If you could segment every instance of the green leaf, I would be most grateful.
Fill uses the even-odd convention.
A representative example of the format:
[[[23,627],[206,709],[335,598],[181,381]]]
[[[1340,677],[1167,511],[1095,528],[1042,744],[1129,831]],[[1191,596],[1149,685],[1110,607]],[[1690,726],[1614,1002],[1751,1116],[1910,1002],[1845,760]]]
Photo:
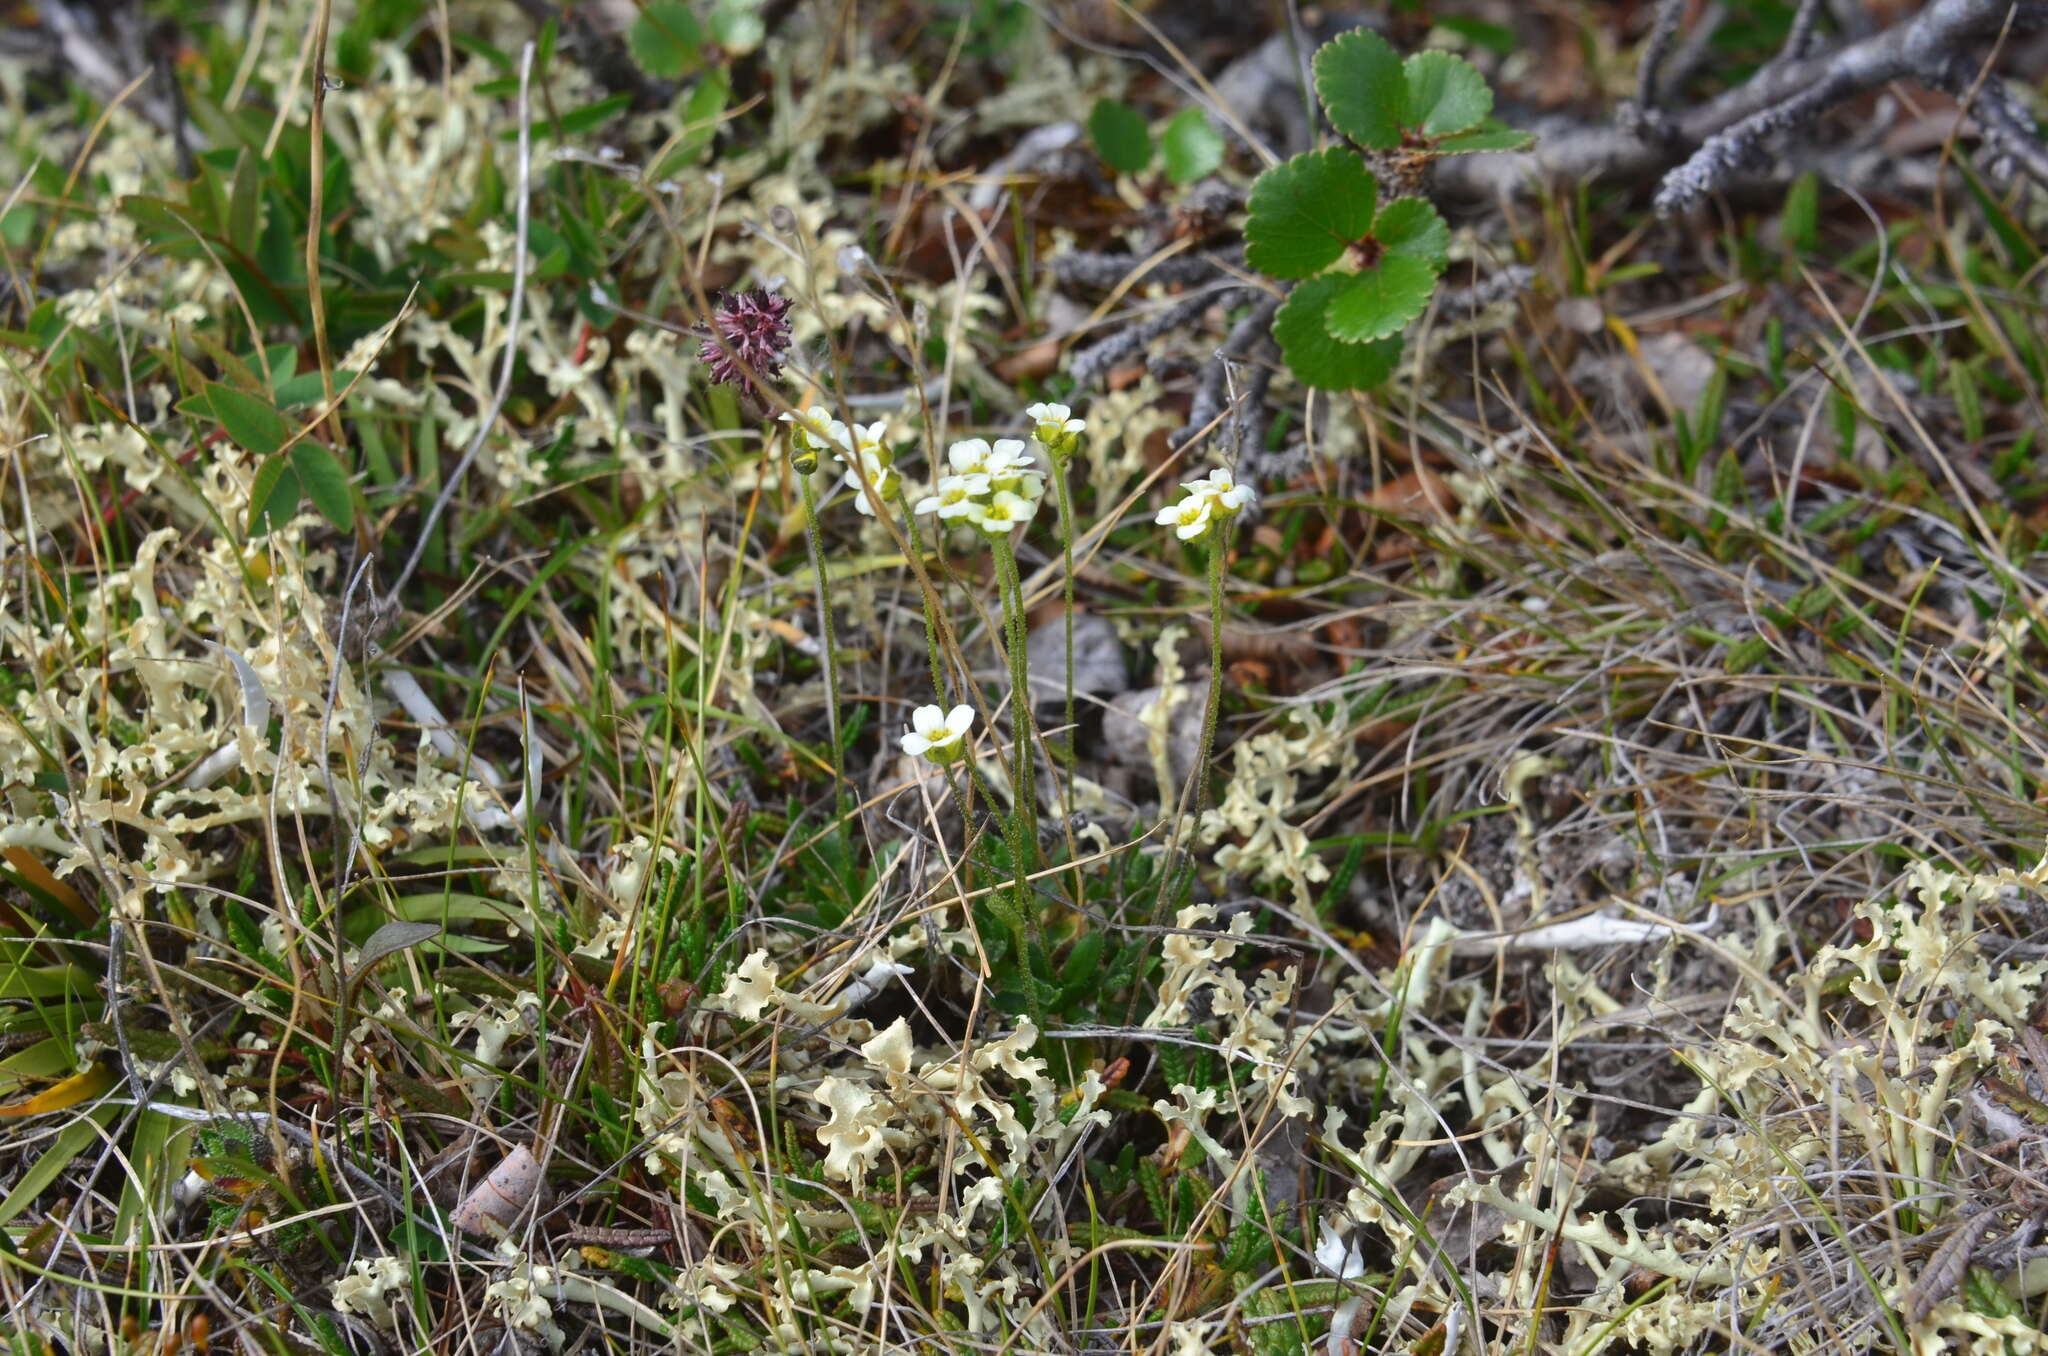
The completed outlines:
[[[1190,107],[1170,121],[1161,138],[1161,152],[1168,180],[1177,185],[1186,185],[1211,173],[1222,163],[1226,144],[1202,110]]]
[[[1433,138],[1471,130],[1490,114],[1493,97],[1481,73],[1467,60],[1448,52],[1432,50],[1415,54],[1406,60],[1403,70],[1407,98],[1402,123]]]
[[[1812,253],[1818,244],[1819,188],[1818,176],[1812,171],[1806,171],[1795,179],[1787,192],[1781,218],[1783,239],[1796,251]]]
[[[253,255],[259,242],[260,175],[248,146],[243,146],[238,152],[230,188],[227,228],[227,239],[232,246],[246,255]]]
[[[1301,382],[1322,390],[1368,389],[1386,378],[1398,361],[1401,345],[1397,336],[1368,343],[1348,343],[1330,335],[1324,316],[1336,294],[1354,281],[1349,276],[1329,275],[1299,284],[1275,317],[1273,332],[1287,364]]]
[[[753,0],[724,0],[713,9],[709,23],[712,38],[722,48],[733,55],[743,55],[757,49],[766,37],[765,25]]]
[[[1477,129],[1452,135],[1435,143],[1431,149],[1437,154],[1444,155],[1523,150],[1536,141],[1533,135],[1490,120]]]
[[[332,452],[323,445],[308,439],[294,445],[290,454],[292,467],[315,506],[339,531],[349,531],[353,524],[353,504],[346,472]]]
[[[1374,149],[1394,149],[1399,145],[1409,99],[1402,63],[1394,49],[1377,34],[1359,27],[1323,46],[1316,54],[1313,63],[1316,90],[1334,127],[1357,144]]]
[[[680,0],[656,0],[642,10],[628,31],[628,47],[634,61],[649,75],[659,79],[676,79],[697,65],[704,34],[691,8]]]
[[[1378,214],[1372,226],[1372,235],[1387,252],[1431,259],[1440,270],[1446,260],[1449,243],[1449,228],[1426,199],[1411,197],[1390,201]]]
[[[1252,186],[1246,230],[1247,260],[1254,268],[1278,278],[1305,278],[1337,260],[1348,245],[1368,235],[1377,201],[1377,184],[1356,154],[1340,146],[1318,152],[1297,156],[1263,172]]]
[[[265,457],[275,454],[291,436],[291,427],[271,404],[251,394],[214,382],[209,382],[202,388],[202,400],[235,443],[256,456]]]
[[[1357,273],[1336,293],[1324,312],[1331,337],[1348,343],[1365,343],[1396,334],[1425,308],[1436,283],[1437,269],[1428,260],[1410,255],[1388,253],[1375,268]]]
[[[268,459],[258,467],[252,485],[249,512],[248,533],[252,538],[284,526],[296,511],[302,492],[297,475],[287,458],[280,456]]]
[[[1122,173],[1137,173],[1145,169],[1151,160],[1152,150],[1150,135],[1143,117],[1128,105],[1106,98],[1095,103],[1088,120],[1090,138],[1098,152],[1107,163]]]
[[[275,390],[275,396],[280,409],[312,403],[324,399],[325,387],[321,374],[317,370],[288,377],[280,381]],[[332,374],[337,395],[358,375],[354,370],[337,370]]]

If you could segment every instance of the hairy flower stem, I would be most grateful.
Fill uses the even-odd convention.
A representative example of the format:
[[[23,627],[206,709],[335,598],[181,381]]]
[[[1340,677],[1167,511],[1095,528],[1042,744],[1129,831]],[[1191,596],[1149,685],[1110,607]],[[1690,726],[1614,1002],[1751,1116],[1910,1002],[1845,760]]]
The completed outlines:
[[[798,471],[805,516],[804,523],[808,552],[816,583],[819,617],[822,672],[826,688],[829,738],[836,793],[840,799],[840,816],[845,817],[844,797],[846,784],[838,705],[838,678],[829,589],[819,529],[816,496],[811,476]]]
[[[1055,457],[1053,480],[1056,487],[1063,559],[1064,685],[1064,724],[1067,734],[1068,763],[1073,764],[1077,737],[1076,726],[1074,638],[1074,615],[1076,603],[1076,585],[1073,561],[1073,515],[1065,463]],[[1066,810],[1071,818],[1071,777],[1064,782]]]
[[[1010,823],[1018,908],[1022,911],[1033,941],[1038,937],[1036,910],[1031,907],[1028,877],[1037,857],[1036,788],[1033,764],[1034,724],[1032,717],[1021,581],[1014,553],[1006,536],[993,538],[993,549],[1003,600],[1008,658],[1012,681],[1011,697],[1013,752],[1011,772],[1014,808]]]
[[[1212,547],[1207,568],[1211,630],[1210,679],[1196,763],[1197,787],[1193,812],[1199,816],[1205,807],[1208,787],[1207,771],[1219,717],[1223,682],[1222,645],[1224,602],[1223,582],[1229,542],[1228,520],[1217,524],[1212,536]]]
[[[924,625],[931,676],[936,701],[942,706],[948,704],[936,617],[929,606],[924,611]],[[898,476],[898,484],[894,499],[895,506],[903,516],[911,552],[914,557],[922,557],[923,551],[915,514],[911,510]],[[938,545],[943,545],[943,526],[941,526]]]
[[[1193,766],[1192,806],[1187,811],[1198,819],[1208,800],[1209,764],[1219,718],[1223,683],[1222,642],[1224,604],[1223,576],[1228,555],[1229,535],[1227,519],[1216,524],[1211,536],[1207,573],[1211,635],[1209,682],[1196,760]],[[1162,918],[1169,900],[1176,896],[1181,879],[1193,869],[1193,856],[1188,854],[1185,870],[1176,859],[1180,831],[1178,816],[1162,862],[1158,905]],[[1188,806],[1188,798],[1184,796],[1181,804]]]

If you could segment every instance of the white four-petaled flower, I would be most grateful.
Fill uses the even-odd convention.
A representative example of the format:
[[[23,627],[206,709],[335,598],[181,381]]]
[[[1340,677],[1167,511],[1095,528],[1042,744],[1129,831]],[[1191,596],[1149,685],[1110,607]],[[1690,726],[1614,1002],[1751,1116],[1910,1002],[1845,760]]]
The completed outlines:
[[[941,519],[966,518],[972,520],[978,517],[983,506],[977,500],[990,493],[989,477],[982,472],[960,475],[951,475],[940,478],[935,487],[935,493],[922,498],[915,507],[917,514],[936,513]]]
[[[1034,433],[1039,442],[1057,457],[1062,457],[1071,452],[1086,427],[1085,421],[1072,417],[1072,410],[1064,404],[1040,403],[1027,408],[1025,414],[1035,422]]]
[[[779,420],[792,424],[792,438],[801,447],[813,449],[825,447],[844,447],[847,442],[846,426],[832,416],[830,411],[822,405],[814,405],[803,411],[787,411],[778,416]]]
[[[1025,498],[1012,491],[998,489],[984,507],[976,525],[992,536],[1003,536],[1015,527],[1028,523],[1037,509],[1037,500]]]
[[[1211,500],[1216,512],[1225,515],[1234,513],[1252,504],[1256,496],[1251,486],[1235,482],[1232,473],[1226,468],[1217,468],[1204,477],[1183,483],[1183,487],[1195,495]]]
[[[912,712],[911,729],[899,736],[903,753],[914,757],[921,755],[937,763],[950,763],[965,754],[965,735],[972,725],[974,713],[971,706],[962,703],[946,713],[937,705],[920,706]]]
[[[1179,503],[1159,510],[1154,522],[1162,526],[1172,526],[1180,540],[1192,540],[1204,534],[1214,520],[1214,502],[1206,496],[1190,495]]]

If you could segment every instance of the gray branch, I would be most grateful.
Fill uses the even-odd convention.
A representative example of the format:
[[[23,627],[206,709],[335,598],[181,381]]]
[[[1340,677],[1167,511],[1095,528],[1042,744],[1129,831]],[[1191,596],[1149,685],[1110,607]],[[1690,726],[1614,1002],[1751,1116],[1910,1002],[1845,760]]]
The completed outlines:
[[[1920,12],[1889,29],[1818,54],[1773,62],[1744,84],[1669,120],[1675,144],[1699,147],[1686,162],[1668,176],[1657,200],[1660,211],[1679,210],[1711,191],[1748,162],[1761,139],[1813,116],[1833,104],[1896,79],[1941,80],[1960,60],[1976,70],[2008,23],[2019,29],[2040,25],[2044,5],[2003,0],[1932,0]],[[1539,141],[1530,151],[1458,157],[1437,167],[1437,187],[1440,192],[1486,197],[1516,192],[1531,179],[1598,179],[1650,173],[1669,161],[1665,146],[1639,138],[1628,126],[1565,127],[1549,133],[1536,125]],[[1998,127],[1998,115],[1984,99],[1996,80],[1988,77],[1979,91],[1980,114],[2001,152],[2016,152],[2007,142],[2022,129]],[[2014,155],[2032,173],[2033,164]]]

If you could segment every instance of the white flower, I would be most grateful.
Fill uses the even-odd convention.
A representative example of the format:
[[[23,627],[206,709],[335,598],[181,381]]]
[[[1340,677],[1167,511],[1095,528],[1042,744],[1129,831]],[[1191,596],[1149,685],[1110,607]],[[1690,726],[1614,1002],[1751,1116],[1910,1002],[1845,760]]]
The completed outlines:
[[[903,753],[914,757],[921,755],[941,764],[955,761],[965,750],[965,736],[972,724],[974,713],[971,705],[956,705],[949,714],[936,705],[922,705],[912,712],[912,728],[899,736]]]
[[[985,474],[988,469],[988,461],[993,452],[987,440],[977,438],[954,442],[949,448],[947,454],[948,461],[955,475]]]
[[[977,516],[980,506],[974,500],[991,492],[989,480],[985,474],[975,473],[964,475],[951,475],[940,478],[935,487],[935,493],[919,500],[914,509],[917,514],[935,513],[942,519]]]
[[[1211,500],[1216,512],[1226,516],[1237,512],[1253,503],[1256,496],[1251,486],[1236,483],[1231,472],[1226,468],[1218,468],[1205,477],[1183,483],[1183,487],[1196,496]]]
[[[1035,421],[1041,441],[1051,441],[1047,434],[1079,433],[1085,431],[1086,426],[1084,421],[1072,417],[1071,409],[1064,404],[1040,403],[1027,408],[1024,414]]]
[[[1037,500],[1024,498],[1010,491],[998,491],[984,507],[976,524],[984,531],[996,536],[1005,535],[1014,527],[1028,523],[1036,511]]]
[[[1021,476],[1038,470],[1037,462],[1027,451],[1023,440],[1004,439],[997,441],[986,455],[981,469],[988,475],[992,484],[997,490],[1014,489],[1015,481]]]
[[[792,440],[801,447],[845,446],[847,441],[846,426],[834,418],[825,406],[815,405],[803,411],[787,411],[778,416],[779,420],[792,424]]]
[[[1070,408],[1063,404],[1040,403],[1029,407],[1024,413],[1035,422],[1034,436],[1058,461],[1070,455],[1086,425],[1084,421],[1073,417]]]
[[[859,467],[849,464],[843,476],[844,485],[855,491],[855,508],[869,517],[877,513],[874,499],[887,500],[894,496],[898,487],[898,478],[884,452],[863,445],[859,454]],[[848,460],[845,455],[834,454],[843,462]]]
[[[1206,532],[1213,520],[1214,500],[1206,496],[1192,494],[1178,504],[1161,509],[1155,517],[1155,523],[1164,526],[1172,526],[1181,540],[1193,540]]]

